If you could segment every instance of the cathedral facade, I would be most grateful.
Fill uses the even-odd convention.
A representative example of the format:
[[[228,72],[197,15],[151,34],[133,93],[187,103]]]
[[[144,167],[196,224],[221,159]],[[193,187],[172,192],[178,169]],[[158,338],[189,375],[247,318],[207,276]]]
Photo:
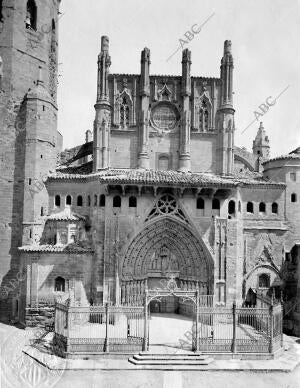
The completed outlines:
[[[226,306],[236,302],[241,305],[254,304],[253,295],[283,298],[286,306],[286,324],[289,330],[300,334],[300,310],[297,303],[300,297],[299,273],[300,215],[299,203],[300,187],[300,148],[287,155],[269,159],[269,140],[261,122],[251,152],[234,145],[233,61],[231,41],[224,41],[219,78],[191,76],[191,52],[186,48],[182,53],[182,71],[180,76],[152,75],[150,71],[150,50],[146,47],[141,53],[140,74],[110,74],[111,60],[108,37],[102,36],[98,64],[97,94],[93,132],[86,132],[86,143],[61,153],[61,136],[56,130],[57,25],[58,5],[49,1],[49,9],[44,16],[52,31],[34,48],[35,54],[20,57],[32,71],[25,82],[21,77],[22,71],[11,67],[13,56],[21,55],[15,47],[5,48],[5,23],[11,27],[22,45],[26,45],[30,36],[36,36],[40,22],[33,11],[40,3],[18,1],[20,13],[28,12],[30,24],[23,23],[25,34],[20,34],[20,27],[4,16],[12,10],[2,8],[4,26],[1,32],[2,84],[3,133],[14,127],[10,142],[0,147],[4,156],[12,146],[15,151],[6,162],[11,168],[6,170],[7,180],[2,184],[8,200],[1,214],[13,228],[4,229],[2,256],[2,311],[12,319],[20,321],[25,326],[38,324],[51,317],[55,300],[72,294],[79,304],[142,305],[145,289],[162,288],[167,280],[172,278],[182,290],[199,290],[201,295],[212,296],[214,305]],[[175,297],[166,299],[158,308],[160,312],[181,312],[185,307]],[[10,103],[16,107],[8,116]],[[21,102],[15,103],[17,96]]]

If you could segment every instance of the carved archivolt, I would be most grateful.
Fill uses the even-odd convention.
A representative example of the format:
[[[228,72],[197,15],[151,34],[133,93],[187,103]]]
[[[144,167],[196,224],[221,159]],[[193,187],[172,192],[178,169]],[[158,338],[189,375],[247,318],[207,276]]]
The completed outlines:
[[[163,251],[170,252],[170,257],[175,256],[177,262],[176,267],[180,273],[177,277],[191,279],[208,283],[210,291],[213,287],[213,260],[203,241],[197,237],[189,226],[170,216],[164,216],[153,220],[135,237],[129,246],[121,267],[121,276],[123,280],[135,278],[136,279],[144,279],[147,275],[153,259],[157,253]]]

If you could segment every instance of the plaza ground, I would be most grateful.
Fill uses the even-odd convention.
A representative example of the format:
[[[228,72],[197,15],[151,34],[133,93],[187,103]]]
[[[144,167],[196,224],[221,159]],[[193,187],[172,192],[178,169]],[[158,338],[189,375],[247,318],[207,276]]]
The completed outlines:
[[[104,370],[63,370],[55,374],[22,352],[26,343],[32,334],[14,327],[1,324],[0,329],[1,357],[1,388],[17,388],[21,387],[48,388],[69,388],[98,387],[113,388],[117,387],[128,388],[195,388],[201,387],[210,388],[245,387],[266,388],[300,388],[300,364],[290,372],[268,371],[251,371],[251,361],[246,361],[250,369],[246,371],[182,371],[134,370]],[[291,361],[296,361],[300,363],[300,339],[285,336],[285,345]],[[261,366],[266,365],[267,361],[261,360]],[[237,362],[227,360],[228,365]]]

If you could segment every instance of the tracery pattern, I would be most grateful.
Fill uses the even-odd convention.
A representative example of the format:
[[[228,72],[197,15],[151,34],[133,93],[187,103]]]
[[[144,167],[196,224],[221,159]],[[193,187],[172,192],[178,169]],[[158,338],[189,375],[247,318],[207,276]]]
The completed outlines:
[[[159,215],[173,215],[188,223],[188,221],[183,212],[179,207],[176,199],[170,194],[164,194],[157,200],[155,205],[153,209],[151,211],[146,219],[146,221],[148,221]]]

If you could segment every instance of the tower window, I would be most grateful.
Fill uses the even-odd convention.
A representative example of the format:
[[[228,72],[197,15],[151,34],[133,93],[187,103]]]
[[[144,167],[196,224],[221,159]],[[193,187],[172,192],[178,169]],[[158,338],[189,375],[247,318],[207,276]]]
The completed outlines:
[[[260,274],[258,278],[258,287],[261,288],[269,288],[270,286],[270,276],[268,274],[262,273],[264,274]]]
[[[101,194],[99,198],[99,206],[101,207],[105,207],[106,202],[106,198],[104,194]]]
[[[278,212],[278,204],[276,203],[272,203],[272,213],[277,214]]]
[[[61,203],[61,200],[60,195],[56,195],[55,198],[55,206],[60,207]]]
[[[266,204],[263,202],[262,201],[259,205],[259,212],[264,213],[266,212]]]
[[[53,18],[52,21],[52,31],[55,31],[55,22]]]
[[[77,198],[77,206],[83,206],[83,199],[81,195],[80,194]]]
[[[37,22],[37,8],[34,0],[28,0],[27,3],[27,11],[26,15],[25,24],[27,29],[31,29],[36,30]]]
[[[196,205],[197,209],[204,209],[205,207],[205,203],[203,199],[204,198],[199,197],[198,199],[197,197],[197,201]]]
[[[55,280],[55,283],[54,290],[58,292],[65,292],[65,279],[61,277],[57,277]]]
[[[28,180],[28,184],[31,185],[32,181],[32,179],[30,177]]]
[[[2,12],[3,8],[2,3],[4,1],[0,0],[0,22],[3,22],[3,13]]]
[[[219,199],[215,198],[214,198],[212,202],[212,209],[215,210],[219,210],[220,208],[220,203]]]
[[[118,208],[122,207],[121,206],[121,197],[119,196],[115,196],[113,199],[113,207]]]
[[[40,215],[43,216],[44,216],[44,209],[45,208],[41,207]]]
[[[296,193],[292,193],[291,196],[291,202],[295,203],[296,201],[297,203],[297,194]]]
[[[228,214],[231,215],[235,215],[235,202],[236,201],[230,200],[228,204]]]
[[[241,201],[239,201],[238,204],[238,211],[241,212]]]
[[[94,195],[94,206],[97,206],[98,202],[98,198],[97,195]]]
[[[137,200],[135,196],[130,196],[129,199],[129,207],[134,208],[137,206]]]
[[[89,194],[87,198],[87,203],[90,208],[91,205],[91,199]]]
[[[252,202],[248,202],[247,205],[247,212],[249,213],[253,213],[254,211],[253,207],[253,203]]]
[[[66,200],[66,205],[71,205],[72,204],[72,200],[71,195],[67,195]]]

